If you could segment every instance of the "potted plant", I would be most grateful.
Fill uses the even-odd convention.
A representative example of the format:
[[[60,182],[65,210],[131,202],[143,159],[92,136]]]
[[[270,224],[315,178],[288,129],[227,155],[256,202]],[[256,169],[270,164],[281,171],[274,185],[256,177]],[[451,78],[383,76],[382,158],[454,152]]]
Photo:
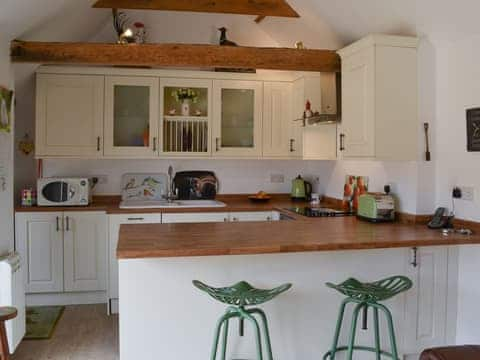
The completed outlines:
[[[188,88],[180,88],[174,91],[173,91],[171,95],[175,98],[177,102],[181,102],[181,112],[183,116],[190,116],[190,104],[193,103],[197,103],[198,99],[198,95],[197,92],[192,89]]]

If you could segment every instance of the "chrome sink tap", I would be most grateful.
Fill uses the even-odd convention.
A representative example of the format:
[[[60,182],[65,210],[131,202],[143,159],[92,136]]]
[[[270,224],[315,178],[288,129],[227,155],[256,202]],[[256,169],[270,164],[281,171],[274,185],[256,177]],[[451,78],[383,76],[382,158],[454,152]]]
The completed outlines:
[[[168,177],[169,175],[168,182],[166,199],[168,203],[173,203],[174,201],[177,197],[177,192],[174,192],[173,190],[174,186],[173,179],[173,167],[170,165],[168,169]]]

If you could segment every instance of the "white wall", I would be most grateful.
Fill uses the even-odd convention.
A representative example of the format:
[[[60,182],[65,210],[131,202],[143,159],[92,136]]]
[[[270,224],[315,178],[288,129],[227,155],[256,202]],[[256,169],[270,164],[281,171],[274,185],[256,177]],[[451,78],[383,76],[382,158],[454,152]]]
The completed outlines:
[[[4,168],[8,175],[7,178],[6,191],[0,191],[0,255],[12,250],[14,246],[13,223],[13,135],[13,128],[11,134],[0,133],[0,167]],[[10,88],[14,86],[9,57],[9,42],[0,36],[0,85]]]
[[[443,44],[439,47],[437,104],[437,111],[438,117],[436,135],[437,162],[436,177],[437,181],[436,194],[438,204],[451,208],[451,190],[454,185],[462,185],[473,186],[476,190],[474,202],[456,200],[455,207],[457,217],[478,221],[480,220],[480,153],[466,152],[466,122],[465,109],[473,107],[480,107],[480,67],[478,60],[480,53],[480,37],[471,37],[464,40],[449,44]],[[476,246],[466,246],[460,248],[459,255],[457,343],[480,343],[480,334],[477,327],[480,322],[480,309],[477,304],[480,297],[480,289],[478,285],[478,280],[480,257],[480,248]]]

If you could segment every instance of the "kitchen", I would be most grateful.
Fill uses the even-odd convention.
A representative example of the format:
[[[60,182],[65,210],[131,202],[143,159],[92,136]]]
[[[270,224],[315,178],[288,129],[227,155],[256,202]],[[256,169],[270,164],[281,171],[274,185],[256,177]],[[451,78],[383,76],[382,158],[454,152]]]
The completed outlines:
[[[400,356],[415,359],[426,348],[479,342],[469,319],[477,317],[477,290],[470,287],[479,254],[477,244],[476,171],[466,162],[475,163],[475,153],[467,149],[464,110],[476,108],[474,65],[469,56],[475,37],[456,44],[440,40],[417,18],[417,26],[398,31],[383,24],[402,22],[387,10],[383,20],[361,29],[340,19],[351,18],[339,9],[319,11],[328,21],[310,11],[317,6],[306,1],[289,1],[301,18],[266,17],[256,24],[250,16],[127,10],[128,18],[146,24],[148,43],[219,43],[218,27],[227,27],[226,39],[251,48],[261,57],[269,46],[324,59],[315,49],[328,49],[338,57],[341,80],[331,71],[260,70],[254,73],[153,67],[85,66],[70,60],[34,60],[35,41],[68,41],[84,41],[111,44],[116,41],[109,10],[71,4],[65,5],[63,21],[77,13],[88,14],[65,28],[90,27],[83,37],[58,32],[52,20],[29,32],[14,30],[1,53],[1,84],[16,90],[14,132],[0,132],[7,190],[0,193],[12,205],[2,206],[2,252],[18,251],[23,258],[27,306],[67,306],[59,321],[59,331],[75,306],[92,306],[116,326],[120,312],[119,344],[105,357],[140,358],[210,356],[215,324],[225,307],[197,290],[191,282],[196,279],[212,286],[229,286],[242,280],[264,289],[291,282],[290,290],[265,305],[275,358],[319,358],[330,349],[341,297],[323,283],[339,283],[351,277],[370,282],[392,275],[404,275],[413,281],[412,289],[386,303],[393,314]],[[20,206],[22,188],[36,190],[37,178],[48,181],[52,177],[75,178],[94,183],[92,202],[85,206]],[[345,199],[349,175],[366,179],[368,191],[393,195],[398,222],[373,224],[348,215],[354,199]],[[175,176],[192,170],[213,171],[217,196],[205,196],[213,207],[193,206],[175,184]],[[159,198],[142,188],[140,205],[119,207],[122,194],[128,197],[132,176],[159,175]],[[288,209],[309,207],[309,202],[291,202],[292,189],[304,197],[323,198],[320,206],[346,212],[337,217],[307,218]],[[445,233],[425,227],[438,206],[455,212],[454,226],[474,230],[473,235]],[[243,339],[232,330],[229,357],[255,357],[255,339],[247,323]],[[120,66],[128,45],[117,44],[110,48]],[[387,329],[382,325],[381,347],[391,352]],[[371,344],[370,331],[357,331],[358,342]],[[427,161],[424,123],[428,123],[431,161]],[[31,350],[27,339],[21,343],[13,358]],[[415,6],[417,16],[427,12],[424,4]],[[312,185],[301,189],[299,174]],[[244,125],[238,124],[237,116],[253,119]],[[12,43],[12,65],[8,51],[12,39],[26,40]],[[451,198],[455,186],[461,190],[458,198]],[[259,200],[247,198],[263,190]],[[250,62],[230,67],[250,68]],[[390,9],[388,3],[372,10]],[[342,234],[337,244],[332,233]],[[368,19],[366,10],[355,9]],[[158,338],[166,339],[159,350]],[[40,202],[44,191],[36,191]],[[462,54],[453,60],[452,51]]]

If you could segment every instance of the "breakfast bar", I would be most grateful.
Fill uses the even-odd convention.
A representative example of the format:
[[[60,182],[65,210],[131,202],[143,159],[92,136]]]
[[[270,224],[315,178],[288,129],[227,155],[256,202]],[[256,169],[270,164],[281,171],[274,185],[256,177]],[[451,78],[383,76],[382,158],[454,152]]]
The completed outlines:
[[[350,277],[355,277],[363,281],[373,281],[393,275],[405,275],[414,281],[414,287],[405,294],[387,301],[394,317],[400,353],[407,356],[418,354],[425,344],[444,330],[445,323],[436,319],[448,304],[447,297],[449,290],[449,264],[453,261],[459,244],[480,244],[480,235],[445,234],[422,225],[392,224],[372,224],[349,217],[306,219],[292,215],[286,220],[267,222],[121,225],[118,248],[120,292],[120,359],[209,359],[215,321],[225,308],[201,293],[191,284],[194,279],[215,286],[228,286],[244,279],[259,288],[271,288],[286,282],[294,284],[290,291],[264,306],[267,313],[271,314],[270,327],[274,356],[278,360],[300,359],[304,360],[317,359],[330,347],[341,296],[325,286],[328,281],[338,283]],[[227,358],[256,357],[252,331],[247,327],[243,338],[232,327]],[[358,342],[368,343],[372,341],[368,331],[358,333]],[[388,340],[386,336],[381,339],[382,345],[388,347]],[[340,339],[345,343],[347,330]]]

